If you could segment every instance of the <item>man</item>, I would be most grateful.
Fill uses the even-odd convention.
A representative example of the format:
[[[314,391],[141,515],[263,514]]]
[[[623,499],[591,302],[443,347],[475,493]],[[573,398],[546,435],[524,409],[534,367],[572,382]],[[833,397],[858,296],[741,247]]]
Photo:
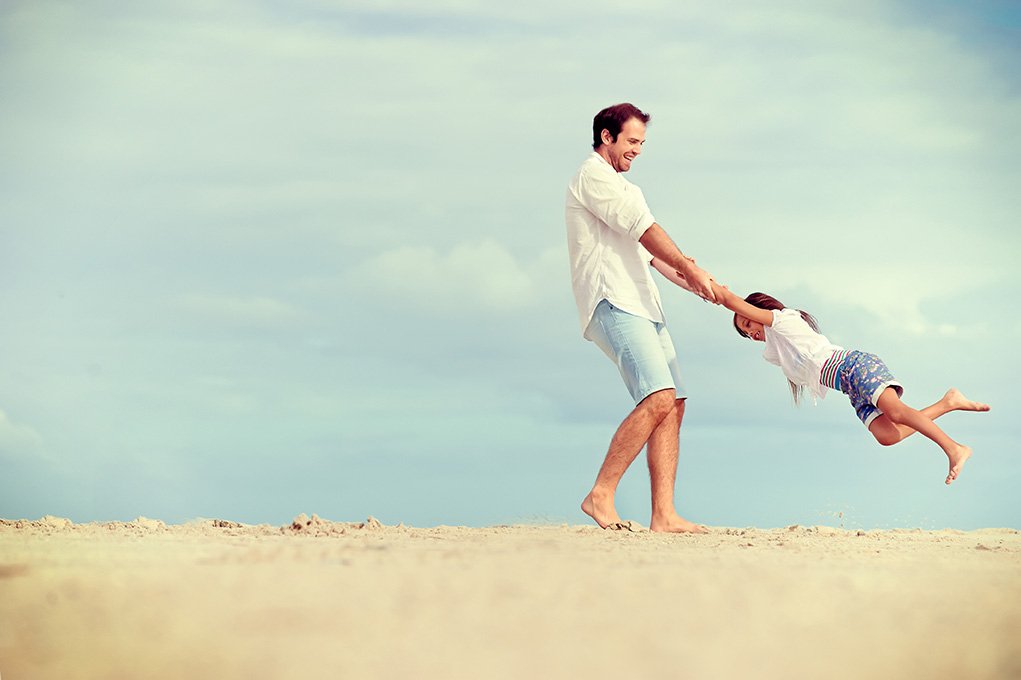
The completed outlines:
[[[650,477],[652,508],[651,531],[705,533],[706,528],[682,518],[673,506],[680,431],[686,396],[682,388],[676,354],[666,327],[658,291],[650,271],[650,265],[668,279],[707,300],[715,303],[710,276],[681,252],[651,214],[640,189],[622,176],[641,152],[649,116],[631,104],[623,103],[601,110],[593,120],[593,151],[570,182],[566,199],[566,219],[573,288],[584,338],[593,341],[617,366],[637,406],[617,428],[594,485],[581,507],[601,528],[632,528],[618,516],[614,501],[616,488],[625,471],[646,444]]]

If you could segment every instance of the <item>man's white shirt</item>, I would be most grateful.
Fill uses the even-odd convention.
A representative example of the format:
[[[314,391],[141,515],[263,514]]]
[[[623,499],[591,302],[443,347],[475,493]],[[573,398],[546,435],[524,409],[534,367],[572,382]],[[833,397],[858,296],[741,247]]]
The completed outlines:
[[[568,185],[565,210],[572,284],[583,335],[589,339],[588,327],[597,304],[604,298],[623,311],[658,322],[664,321],[660,297],[649,267],[652,256],[638,241],[655,221],[638,186],[628,181],[597,153],[593,152],[583,163]]]

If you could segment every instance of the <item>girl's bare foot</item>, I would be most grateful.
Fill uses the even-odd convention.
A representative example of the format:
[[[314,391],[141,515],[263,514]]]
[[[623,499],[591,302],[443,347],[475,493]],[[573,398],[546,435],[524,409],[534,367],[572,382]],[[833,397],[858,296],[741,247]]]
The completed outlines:
[[[600,527],[604,529],[610,526],[625,524],[615,510],[614,501],[612,494],[604,494],[593,490],[586,497],[581,505],[581,509],[597,523]]]
[[[958,476],[965,463],[972,454],[972,450],[969,447],[960,445],[954,455],[949,455],[950,463],[949,473],[945,481],[947,485],[951,484]]]
[[[650,531],[657,532],[705,534],[709,532],[707,527],[693,523],[685,519],[675,513],[670,516],[661,518],[653,517],[650,524]]]
[[[985,412],[990,410],[990,406],[980,402],[970,400],[958,390],[955,388],[950,388],[946,393],[943,398],[950,410],[961,410],[968,411]]]

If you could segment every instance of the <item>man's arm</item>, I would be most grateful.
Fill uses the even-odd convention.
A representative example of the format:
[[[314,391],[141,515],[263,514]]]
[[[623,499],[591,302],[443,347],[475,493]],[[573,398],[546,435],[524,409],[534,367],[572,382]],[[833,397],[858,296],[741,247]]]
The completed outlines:
[[[654,267],[657,260],[669,270],[674,270],[688,284],[681,286],[708,301],[717,302],[712,285],[712,280],[709,274],[697,266],[694,261],[683,254],[665,231],[657,223],[653,223],[644,233],[639,240],[642,245],[653,257]],[[669,279],[674,280],[670,275],[664,273]],[[656,267],[662,274],[663,269]]]

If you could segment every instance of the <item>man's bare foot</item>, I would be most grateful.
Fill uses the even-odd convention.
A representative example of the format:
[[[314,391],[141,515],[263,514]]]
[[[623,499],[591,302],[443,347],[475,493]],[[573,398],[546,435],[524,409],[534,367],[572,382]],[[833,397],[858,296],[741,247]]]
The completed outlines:
[[[605,529],[609,526],[621,526],[626,523],[620,518],[615,509],[614,500],[612,494],[603,494],[593,490],[586,497],[581,505],[581,509],[597,523],[601,528]]]
[[[707,527],[693,523],[675,514],[662,518],[653,517],[650,524],[650,531],[655,532],[684,533],[705,534],[709,532]]]
[[[950,388],[943,397],[943,401],[946,403],[950,410],[961,410],[968,411],[985,412],[990,410],[990,406],[986,404],[968,399],[968,398],[955,388]]]
[[[965,463],[972,454],[972,450],[969,447],[960,445],[954,455],[949,455],[950,465],[949,473],[945,481],[947,485],[951,484],[958,476]]]

